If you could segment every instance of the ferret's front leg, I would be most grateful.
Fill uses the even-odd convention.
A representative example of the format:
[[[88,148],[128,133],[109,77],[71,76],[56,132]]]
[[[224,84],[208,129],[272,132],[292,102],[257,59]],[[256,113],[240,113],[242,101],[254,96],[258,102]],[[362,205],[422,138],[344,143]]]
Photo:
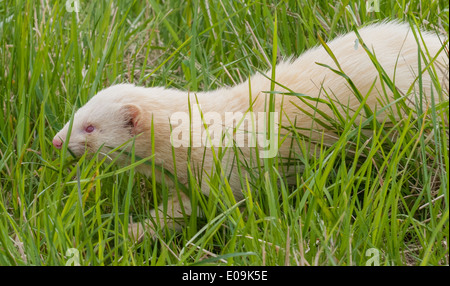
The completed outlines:
[[[148,219],[143,222],[139,223],[130,223],[128,228],[128,232],[129,236],[133,241],[137,242],[141,242],[146,232],[152,237],[155,237],[157,227],[158,226],[154,225],[159,223],[160,227],[165,225],[169,228],[177,231],[181,229],[184,224],[184,215],[191,215],[191,206],[189,198],[182,192],[177,193],[173,192],[168,202],[167,209],[165,213],[163,211],[163,205],[161,204],[155,209],[151,210],[151,215],[152,219]],[[158,222],[156,213],[158,210],[158,216],[159,222]]]

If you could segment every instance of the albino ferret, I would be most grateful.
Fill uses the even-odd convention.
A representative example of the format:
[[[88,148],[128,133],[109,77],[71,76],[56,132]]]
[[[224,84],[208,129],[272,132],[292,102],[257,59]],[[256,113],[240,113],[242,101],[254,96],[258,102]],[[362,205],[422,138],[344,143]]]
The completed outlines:
[[[251,111],[256,121],[267,108],[267,99],[271,89],[271,70],[265,75],[257,74],[234,87],[196,93],[160,87],[153,88],[137,87],[131,84],[119,84],[102,90],[75,113],[71,133],[67,146],[77,156],[87,151],[92,153],[101,148],[100,154],[104,154],[114,148],[121,146],[129,153],[134,143],[135,156],[145,158],[152,155],[152,140],[154,140],[154,159],[156,164],[174,173],[173,154],[176,160],[176,174],[178,182],[187,185],[188,181],[188,162],[192,163],[191,170],[197,170],[202,167],[201,189],[204,194],[209,195],[208,178],[215,167],[213,151],[217,157],[218,146],[223,140],[217,130],[223,133],[230,131],[247,111]],[[360,101],[350,87],[346,79],[329,68],[338,69],[333,59],[321,45],[302,54],[299,58],[282,62],[276,65],[274,91],[276,117],[270,118],[274,122],[281,119],[281,126],[295,125],[298,132],[317,140],[333,140],[333,134],[321,125],[314,122],[308,112],[322,118],[319,112],[315,112],[301,100],[299,94],[314,98],[331,99],[341,103],[335,104],[344,118],[360,107]],[[404,102],[411,107],[416,103],[418,80],[418,44],[408,24],[382,22],[362,28],[358,31],[364,43],[375,56],[390,79],[395,79],[395,85],[400,94],[408,97]],[[338,37],[327,44],[337,60],[342,70],[351,80],[363,96],[370,92],[366,104],[373,111],[381,109],[380,102],[393,99],[391,90],[380,83],[380,74],[354,33],[352,32]],[[419,40],[422,50],[426,49],[431,57],[426,57],[427,62],[436,57],[434,64],[438,81],[448,90],[448,45],[443,50],[443,40],[435,34],[422,32],[423,42]],[[171,228],[181,228],[183,214],[189,215],[191,211],[189,198],[183,193],[172,195],[165,214],[159,205],[159,223],[168,223]],[[223,179],[227,180],[237,198],[242,197],[238,171],[245,175],[244,167],[239,171],[233,154],[222,158]],[[140,239],[145,232],[154,235],[156,211],[151,212],[153,218],[141,223],[131,223],[129,233],[135,239]],[[424,106],[431,104],[430,97],[433,93],[438,101],[429,71],[425,70],[422,79]],[[247,159],[254,150],[251,137],[244,136],[238,147],[240,160]],[[69,122],[54,136],[53,145],[60,150],[68,136]],[[277,156],[289,157],[292,153],[290,140],[286,140],[280,146],[276,146]],[[316,108],[334,118],[333,112],[326,104],[311,102]],[[247,116],[247,122],[238,126],[233,138],[240,132],[244,134],[251,125]],[[151,165],[141,164],[136,170],[147,175],[151,174]],[[200,146],[191,145],[190,156],[188,161],[188,145],[196,139]],[[126,164],[130,162],[122,152],[119,164]],[[206,124],[211,128],[209,136],[205,131]],[[422,58],[422,69],[427,67]],[[384,120],[382,113],[377,119]],[[172,138],[170,132],[177,132]],[[153,127],[154,139],[150,132]],[[251,132],[261,132],[259,128]],[[278,130],[276,123],[272,128]],[[114,157],[116,153],[107,155]]]

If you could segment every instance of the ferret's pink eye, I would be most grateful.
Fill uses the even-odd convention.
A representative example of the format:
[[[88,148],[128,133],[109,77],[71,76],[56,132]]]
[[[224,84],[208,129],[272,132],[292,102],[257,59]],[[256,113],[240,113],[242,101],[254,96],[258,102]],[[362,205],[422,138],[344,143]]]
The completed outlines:
[[[85,130],[87,133],[92,133],[94,130],[95,129],[94,126],[90,125],[86,127]]]

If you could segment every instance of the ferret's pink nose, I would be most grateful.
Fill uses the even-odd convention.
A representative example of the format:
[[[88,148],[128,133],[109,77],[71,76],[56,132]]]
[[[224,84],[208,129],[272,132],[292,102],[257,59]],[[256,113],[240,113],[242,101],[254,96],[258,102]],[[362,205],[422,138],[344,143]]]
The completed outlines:
[[[59,139],[55,137],[52,142],[53,144],[57,149],[61,149],[63,142]]]

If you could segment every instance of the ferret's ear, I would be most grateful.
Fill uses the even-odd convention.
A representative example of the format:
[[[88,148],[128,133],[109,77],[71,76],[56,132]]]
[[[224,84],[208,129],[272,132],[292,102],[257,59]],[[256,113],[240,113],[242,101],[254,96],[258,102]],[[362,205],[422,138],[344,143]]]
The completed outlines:
[[[132,132],[135,136],[136,135],[144,131],[142,119],[142,112],[141,108],[136,105],[132,104],[127,104],[123,106],[122,105],[121,110],[125,117],[125,125],[132,128]]]

